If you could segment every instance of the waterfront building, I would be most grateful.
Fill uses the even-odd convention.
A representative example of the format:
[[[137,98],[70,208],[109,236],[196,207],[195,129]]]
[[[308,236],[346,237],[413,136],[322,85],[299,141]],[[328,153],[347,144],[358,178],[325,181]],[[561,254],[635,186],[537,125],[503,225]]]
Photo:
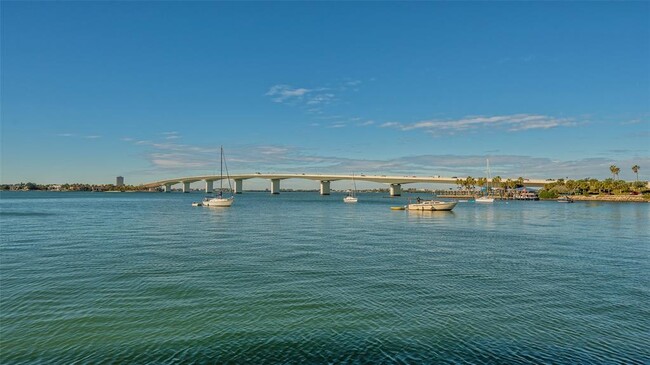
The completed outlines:
[[[116,179],[116,186],[118,186],[119,187],[124,185],[124,177],[120,176],[117,176]]]

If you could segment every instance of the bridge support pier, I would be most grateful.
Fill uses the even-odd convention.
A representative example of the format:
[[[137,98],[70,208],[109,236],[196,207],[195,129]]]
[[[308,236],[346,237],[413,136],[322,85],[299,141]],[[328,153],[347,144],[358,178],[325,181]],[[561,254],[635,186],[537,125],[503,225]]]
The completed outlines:
[[[190,191],[190,182],[182,182],[183,185],[182,188],[183,193],[189,193]]]
[[[402,191],[401,186],[401,184],[390,184],[390,196],[401,196]]]
[[[235,186],[234,193],[237,194],[242,194],[243,192],[243,179],[235,179]]]
[[[206,185],[205,190],[206,193],[212,193],[214,189],[213,190],[213,185],[214,181],[212,180],[205,180]]]
[[[279,194],[280,192],[280,179],[272,179],[271,182],[271,194]]]
[[[330,195],[330,181],[321,181],[320,184],[320,195]]]
[[[164,184],[163,186],[163,190],[166,194],[167,193],[171,192],[171,186],[174,184],[169,183],[168,184]]]

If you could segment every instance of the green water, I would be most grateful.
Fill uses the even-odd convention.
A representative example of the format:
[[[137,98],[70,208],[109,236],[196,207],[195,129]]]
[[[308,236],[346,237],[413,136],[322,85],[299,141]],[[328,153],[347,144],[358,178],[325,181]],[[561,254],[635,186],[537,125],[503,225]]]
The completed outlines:
[[[343,195],[320,196],[316,193],[246,193],[238,196],[232,209],[192,207],[190,203],[203,197],[199,194],[1,192],[0,198],[0,364],[53,363],[154,363],[535,363],[650,363],[650,204],[618,203],[497,202],[492,204],[459,203],[452,213],[391,211],[389,206],[405,204],[407,197],[389,199],[381,194],[360,194],[359,204],[343,204]]]

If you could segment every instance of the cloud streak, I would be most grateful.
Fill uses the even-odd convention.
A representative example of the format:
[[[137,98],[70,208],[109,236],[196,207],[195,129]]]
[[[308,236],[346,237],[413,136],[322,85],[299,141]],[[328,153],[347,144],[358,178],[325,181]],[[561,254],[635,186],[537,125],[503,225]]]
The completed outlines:
[[[98,139],[102,137],[99,135],[81,135],[73,133],[60,133],[56,134],[57,137],[74,138],[93,139]]]
[[[306,88],[295,88],[289,85],[280,85],[273,85],[265,95],[271,97],[271,100],[277,103],[285,103],[298,102],[303,100],[306,95],[314,91]]]
[[[441,119],[427,120],[409,124],[394,122],[383,123],[380,127],[387,128],[394,128],[404,131],[422,130],[428,133],[435,134],[454,134],[492,129],[504,130],[514,132],[538,129],[547,129],[559,127],[577,126],[577,122],[571,118],[559,118],[545,115],[527,114],[514,114],[512,115],[488,116],[470,116],[459,119]]]

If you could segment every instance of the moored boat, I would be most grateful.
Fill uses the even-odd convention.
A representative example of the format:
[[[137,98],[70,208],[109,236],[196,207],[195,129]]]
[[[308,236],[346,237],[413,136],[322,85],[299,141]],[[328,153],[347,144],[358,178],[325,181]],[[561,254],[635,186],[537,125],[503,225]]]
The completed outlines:
[[[215,197],[209,196],[204,198],[202,202],[202,206],[226,207],[230,207],[234,201],[234,196],[227,197],[223,197],[223,179],[224,181],[223,171],[225,160],[223,152],[223,147],[221,147],[221,152],[220,185],[219,194]],[[226,176],[229,186],[230,184],[230,179],[226,164]],[[232,193],[232,186],[230,186],[230,190]]]
[[[233,204],[234,200],[234,197],[230,196],[232,197],[224,198],[221,194],[216,197],[207,197],[203,200],[202,205],[205,206],[227,207],[229,207]]]
[[[491,197],[487,196],[483,196],[475,199],[475,202],[478,203],[493,203],[495,199]]]
[[[457,202],[451,202],[431,200],[420,200],[415,203],[411,203],[406,206],[407,210],[432,211],[451,211],[457,204]]]
[[[487,195],[476,198],[475,201],[477,203],[493,203],[495,199],[489,195],[491,191],[490,184],[491,180],[489,164],[489,159],[486,159],[486,169],[487,173],[486,188],[486,194]]]
[[[559,198],[555,201],[562,203],[573,203],[574,201],[571,197],[567,196],[563,196]]]
[[[352,190],[348,192],[348,195],[342,200],[346,203],[357,203],[358,201],[358,199],[356,195],[356,183],[354,179],[354,174],[352,174],[352,179],[354,186]]]

